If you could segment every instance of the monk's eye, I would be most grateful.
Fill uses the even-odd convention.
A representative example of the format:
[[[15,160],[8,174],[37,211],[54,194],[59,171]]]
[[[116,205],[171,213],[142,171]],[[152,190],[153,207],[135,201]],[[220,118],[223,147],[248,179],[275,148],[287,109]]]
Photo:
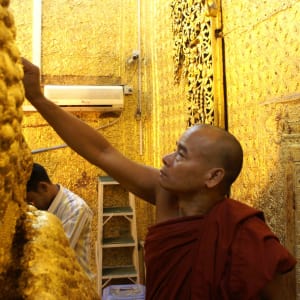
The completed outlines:
[[[175,160],[178,161],[182,160],[184,157],[184,153],[182,151],[178,151],[178,149],[175,153]]]

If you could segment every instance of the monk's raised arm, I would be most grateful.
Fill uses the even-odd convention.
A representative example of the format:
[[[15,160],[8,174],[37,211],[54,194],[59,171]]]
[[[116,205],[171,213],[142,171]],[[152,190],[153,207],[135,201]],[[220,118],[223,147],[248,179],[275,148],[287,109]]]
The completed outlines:
[[[66,143],[70,147],[80,155],[93,164],[102,169],[130,191],[145,200],[154,204],[156,192],[159,186],[159,170],[139,164],[126,158],[105,139],[100,133],[52,102],[45,98],[40,86],[40,75],[39,68],[34,65],[24,58],[22,60],[24,71],[23,83],[25,90],[25,96]]]

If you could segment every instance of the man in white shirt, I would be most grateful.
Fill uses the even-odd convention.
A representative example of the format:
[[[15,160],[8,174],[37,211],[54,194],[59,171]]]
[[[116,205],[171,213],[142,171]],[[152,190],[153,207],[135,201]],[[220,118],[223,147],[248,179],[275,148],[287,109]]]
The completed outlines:
[[[74,249],[78,261],[90,279],[92,279],[93,275],[90,269],[90,232],[91,222],[93,214],[91,210],[84,200],[72,192],[61,185],[52,183],[44,167],[38,163],[34,163],[30,179],[27,183],[27,203],[34,205],[38,210],[45,210],[57,216],[61,220],[65,233],[69,240],[70,246]]]

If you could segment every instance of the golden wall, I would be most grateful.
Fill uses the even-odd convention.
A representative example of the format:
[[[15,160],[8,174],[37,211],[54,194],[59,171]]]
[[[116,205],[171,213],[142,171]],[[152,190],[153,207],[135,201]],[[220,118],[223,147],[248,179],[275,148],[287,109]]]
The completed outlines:
[[[225,51],[227,93],[228,113],[228,129],[235,134],[241,142],[244,149],[244,165],[242,173],[232,189],[232,196],[240,200],[251,204],[264,210],[267,221],[278,235],[283,243],[299,258],[299,210],[299,164],[300,108],[299,35],[300,1],[236,1],[223,0],[222,4]],[[297,289],[299,294],[299,269],[297,275]],[[292,282],[289,290],[293,291],[294,287]],[[294,295],[286,298],[294,299]]]
[[[286,187],[283,168],[280,163],[281,157],[282,137],[283,133],[290,134],[299,133],[299,119],[300,111],[299,100],[300,96],[299,87],[299,30],[297,26],[300,16],[300,1],[266,1],[262,4],[255,1],[224,1],[223,3],[223,12],[227,90],[228,114],[229,129],[241,140],[245,153],[244,170],[234,187],[233,193],[236,197],[256,206],[260,206],[264,208],[273,227],[284,238],[285,209]]]
[[[172,24],[170,2],[161,0],[157,1],[149,1],[148,6],[148,18],[151,16],[150,26],[146,26],[151,40],[150,48],[152,52],[151,54],[152,90],[152,106],[153,116],[152,125],[154,162],[155,166],[161,166],[161,156],[175,149],[176,141],[186,128],[187,109],[185,105],[184,95],[185,89],[183,80],[179,86],[175,84],[174,76],[173,49],[173,44]]]
[[[43,4],[42,51],[42,78],[44,83],[129,84],[134,87],[133,96],[126,96],[123,114],[76,113],[78,117],[93,127],[105,127],[101,131],[115,146],[132,159],[159,167],[162,155],[173,150],[180,134],[186,129],[187,109],[185,99],[186,86],[183,79],[178,86],[174,81],[173,38],[170,1],[91,0],[87,1],[63,0],[54,2],[45,0]],[[242,201],[264,209],[269,223],[282,240],[293,250],[294,240],[294,215],[292,190],[295,184],[293,180],[294,170],[290,148],[294,149],[288,137],[299,133],[299,28],[299,0],[273,1],[235,1],[223,0],[222,5],[229,130],[240,139],[245,153],[244,169],[240,177],[233,187],[232,196]],[[88,202],[94,212],[94,241],[96,236],[97,206],[97,195],[96,191],[97,177],[104,173],[85,161],[67,147],[56,150],[37,153],[33,156],[34,160],[44,164],[53,180],[61,183],[80,195]],[[24,113],[23,131],[30,149],[39,149],[63,144],[56,134],[37,113]],[[32,29],[32,0],[11,0],[11,7],[15,15],[17,30],[17,42],[22,55],[32,59],[31,39]],[[144,239],[147,226],[154,221],[153,209],[137,200],[139,238]],[[136,48],[140,50],[140,64],[126,64],[127,59]],[[141,116],[135,113],[141,108]],[[140,2],[140,18],[138,11]]]

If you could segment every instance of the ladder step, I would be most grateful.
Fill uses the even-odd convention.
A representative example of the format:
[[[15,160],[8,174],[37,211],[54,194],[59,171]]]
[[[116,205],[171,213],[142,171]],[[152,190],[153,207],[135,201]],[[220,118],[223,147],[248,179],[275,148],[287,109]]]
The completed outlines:
[[[104,238],[102,242],[103,246],[103,248],[120,247],[131,247],[136,246],[136,244],[133,238],[129,236],[130,237],[126,236],[127,237],[108,238]]]
[[[116,180],[109,176],[100,176],[99,178],[100,182],[108,184],[119,184]]]
[[[109,207],[103,208],[103,216],[108,216],[125,215],[133,215],[133,211],[131,207],[127,206],[123,206],[125,207]]]
[[[102,279],[115,278],[119,278],[136,277],[137,275],[137,273],[134,267],[135,266],[115,266],[113,267],[103,267],[102,272]]]
[[[99,210],[98,221],[98,235],[96,248],[97,264],[97,288],[100,296],[106,286],[113,281],[119,282],[128,281],[135,283],[139,281],[140,276],[139,265],[139,247],[137,233],[136,221],[135,198],[133,194],[129,192],[118,182],[109,176],[98,176],[98,206]],[[102,265],[105,261],[106,265]]]

